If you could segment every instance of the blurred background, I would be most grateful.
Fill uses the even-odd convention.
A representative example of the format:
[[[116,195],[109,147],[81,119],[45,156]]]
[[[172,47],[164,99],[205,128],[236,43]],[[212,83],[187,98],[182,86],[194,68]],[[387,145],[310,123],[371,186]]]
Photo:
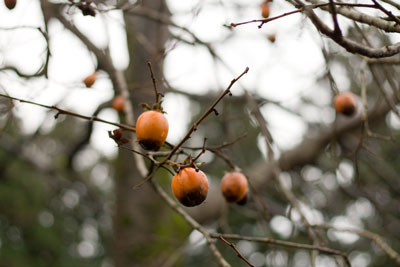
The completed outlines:
[[[307,244],[311,242],[300,216],[267,173],[269,164],[264,140],[245,93],[249,94],[261,111],[272,137],[274,150],[282,171],[281,178],[286,188],[295,194],[308,221],[314,225],[327,223],[338,228],[364,229],[378,234],[396,251],[400,251],[400,156],[399,152],[400,117],[397,104],[400,100],[398,63],[381,65],[371,62],[365,67],[367,105],[371,112],[368,131],[362,127],[361,72],[364,58],[347,52],[337,44],[319,34],[307,17],[298,13],[269,22],[258,28],[259,22],[230,28],[231,23],[261,19],[260,1],[187,0],[93,1],[17,0],[16,8],[10,9],[0,2],[0,93],[116,122],[126,122],[126,117],[110,107],[112,99],[121,93],[115,73],[124,73],[136,117],[143,111],[139,103],[155,101],[147,61],[152,62],[160,91],[165,95],[163,105],[169,124],[168,143],[177,144],[195,120],[208,108],[222,90],[248,66],[250,70],[231,90],[233,96],[228,96],[217,106],[218,116],[212,114],[203,122],[185,145],[191,147],[201,147],[205,136],[209,147],[219,146],[246,134],[244,138],[219,151],[246,173],[256,191],[251,191],[247,205],[226,204],[219,190],[220,179],[231,167],[214,153],[208,151],[198,159],[206,164],[202,167],[210,182],[210,191],[205,203],[187,211],[209,231],[274,238]],[[183,218],[166,205],[148,184],[135,191],[131,188],[141,181],[132,152],[119,148],[107,133],[117,127],[63,115],[55,118],[56,111],[0,97],[0,267],[54,266],[58,267],[199,266],[218,266],[201,234],[191,228]],[[331,255],[318,254],[313,263],[310,251],[241,240],[234,242],[241,254],[255,266],[341,266]],[[323,245],[348,253],[352,266],[398,266],[371,238],[354,233],[322,228]],[[339,16],[343,34],[360,43],[368,41],[375,47],[400,42],[399,32],[388,32]],[[352,91],[358,98],[357,114],[350,118],[336,114],[332,102],[337,91]],[[270,5],[270,18],[296,9],[291,1],[274,0]],[[218,240],[217,245],[231,266],[246,266],[229,246]],[[153,179],[170,194],[171,174],[161,169]],[[356,7],[355,11],[379,18],[385,15],[377,9]],[[82,81],[96,70],[98,77],[89,89]],[[384,6],[395,14],[400,14],[399,6],[382,1]],[[330,26],[331,15],[323,10],[315,11]],[[95,12],[94,16],[82,14],[85,7]],[[197,156],[198,150],[187,150]],[[375,112],[375,107],[387,106]]]

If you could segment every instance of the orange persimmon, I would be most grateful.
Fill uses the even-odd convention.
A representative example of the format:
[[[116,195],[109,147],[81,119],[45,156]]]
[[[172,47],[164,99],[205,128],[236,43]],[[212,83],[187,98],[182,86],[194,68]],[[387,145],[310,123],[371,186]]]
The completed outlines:
[[[345,92],[343,93],[339,93],[334,99],[334,106],[337,112],[347,116],[351,116],[356,112],[357,108],[357,102],[356,98],[354,94],[350,92]]]
[[[270,5],[269,0],[264,1],[260,6],[261,10],[261,16],[264,18],[268,18],[270,14]]]
[[[112,102],[112,108],[117,111],[121,113],[124,111],[125,105],[125,101],[123,96],[121,95],[119,95],[115,97]]]
[[[235,202],[237,203],[242,201],[246,196],[248,188],[248,183],[247,179],[242,173],[238,172],[231,172],[225,174],[221,182],[221,190],[227,202]]]
[[[193,167],[187,167],[182,169],[173,177],[171,185],[172,191],[175,196],[184,206],[191,207],[199,205],[206,199],[209,188],[208,180],[206,176],[202,171],[194,169]]]
[[[167,137],[169,128],[167,120],[160,110],[150,110],[142,113],[137,120],[136,125],[136,133],[139,144],[146,150],[152,150],[157,151],[164,143]]]

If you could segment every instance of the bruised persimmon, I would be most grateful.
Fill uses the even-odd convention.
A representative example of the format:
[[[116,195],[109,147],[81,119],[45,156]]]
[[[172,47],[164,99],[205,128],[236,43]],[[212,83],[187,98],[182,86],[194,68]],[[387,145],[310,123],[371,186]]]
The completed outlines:
[[[112,108],[117,111],[121,113],[124,111],[125,105],[125,101],[123,96],[121,95],[119,95],[115,97],[112,102]]]
[[[270,14],[270,5],[269,0],[264,1],[260,6],[261,10],[261,16],[264,18],[268,18]]]
[[[175,196],[184,206],[191,207],[199,205],[206,199],[209,188],[208,180],[206,176],[202,171],[194,169],[193,167],[187,167],[182,169],[173,177],[171,185],[172,191]]]
[[[146,150],[152,150],[157,151],[164,143],[167,137],[168,133],[168,122],[164,115],[163,115],[161,111],[157,110],[150,110],[142,113],[137,120],[136,125],[136,133],[139,144]]]
[[[346,92],[342,93],[339,93],[334,99],[334,106],[337,112],[347,116],[351,116],[356,112],[357,108],[357,101],[355,95],[350,92]]]
[[[226,174],[225,174],[221,182],[221,190],[226,200],[226,201],[239,203],[243,200],[245,199],[247,193],[248,187],[248,183],[247,179],[242,173],[238,172],[231,172]]]
[[[17,1],[15,0],[4,0],[4,2],[7,8],[10,9],[10,10],[15,8],[16,4]]]
[[[84,81],[83,81],[86,86],[86,87],[90,88],[95,82],[97,77],[97,73],[95,72],[85,78]]]

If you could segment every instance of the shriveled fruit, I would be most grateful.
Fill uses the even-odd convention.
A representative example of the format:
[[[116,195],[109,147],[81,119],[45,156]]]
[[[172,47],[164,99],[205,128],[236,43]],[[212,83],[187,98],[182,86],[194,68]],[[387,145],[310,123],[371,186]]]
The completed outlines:
[[[268,33],[267,38],[271,43],[274,43],[276,40],[276,34],[269,34]]]
[[[10,10],[15,8],[17,1],[15,0],[5,0],[4,2],[7,8],[10,9]]]
[[[270,4],[268,0],[266,1],[265,1],[260,5],[261,11],[261,16],[264,18],[268,18],[270,14]]]
[[[112,108],[121,113],[124,111],[125,105],[125,100],[123,96],[121,95],[119,95],[115,97],[112,102]]]
[[[238,172],[233,172],[225,174],[221,182],[221,190],[227,202],[235,202],[237,203],[242,201],[246,196],[248,188],[248,182],[246,178],[242,173]]]
[[[357,102],[356,98],[354,94],[350,92],[345,92],[343,93],[339,93],[334,99],[334,106],[337,112],[347,116],[351,116],[356,112],[357,108]]]
[[[95,82],[97,78],[97,73],[95,72],[85,78],[84,81],[84,85],[85,83],[86,87],[90,88]]]
[[[209,188],[208,180],[206,176],[202,171],[198,170],[197,171],[192,167],[187,167],[182,169],[173,177],[172,181],[171,186],[173,193],[180,203],[182,203],[184,206],[191,207],[199,205],[206,199]]]
[[[160,111],[156,110],[149,110],[151,111],[146,111],[140,115],[136,123],[136,133],[139,144],[146,150],[152,150],[157,151],[164,143],[167,137],[169,128],[167,119],[165,117]]]

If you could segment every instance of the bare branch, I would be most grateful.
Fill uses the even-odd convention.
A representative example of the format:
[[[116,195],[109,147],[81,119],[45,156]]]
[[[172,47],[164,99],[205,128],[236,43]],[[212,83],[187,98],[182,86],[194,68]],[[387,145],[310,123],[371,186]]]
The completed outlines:
[[[231,94],[230,90],[235,83],[244,75],[248,72],[249,68],[247,66],[246,69],[236,78],[232,80],[230,84],[221,94],[214,102],[192,126],[184,137],[179,144],[175,146],[168,156],[165,158],[164,162],[165,162],[170,159],[174,154],[190,137],[192,133],[196,130],[198,126],[208,115],[212,113],[215,107],[227,94]]]
[[[136,131],[135,127],[119,123],[109,121],[99,118],[96,116],[86,116],[60,108],[56,106],[51,106],[30,101],[10,96],[3,94],[0,93],[0,97],[3,97],[21,102],[21,103],[25,103],[34,105],[53,110],[57,111],[57,113],[55,116],[56,120],[58,116],[62,114],[79,118],[90,121],[95,121],[104,123],[120,127],[121,128],[128,131],[134,132]]]
[[[323,224],[319,225],[313,225],[313,227],[323,229],[331,229],[335,231],[353,233],[358,235],[369,239],[375,242],[388,256],[398,264],[400,265],[400,255],[387,244],[380,235],[374,233],[367,230],[360,229],[346,228],[338,228],[328,224]]]
[[[218,238],[222,237],[226,239],[243,240],[254,242],[266,243],[269,244],[286,247],[300,249],[313,250],[317,250],[321,252],[326,254],[342,256],[346,256],[346,253],[333,249],[325,247],[319,246],[293,242],[281,240],[274,239],[266,237],[254,237],[232,234],[227,234],[211,233],[210,236],[214,238]]]

